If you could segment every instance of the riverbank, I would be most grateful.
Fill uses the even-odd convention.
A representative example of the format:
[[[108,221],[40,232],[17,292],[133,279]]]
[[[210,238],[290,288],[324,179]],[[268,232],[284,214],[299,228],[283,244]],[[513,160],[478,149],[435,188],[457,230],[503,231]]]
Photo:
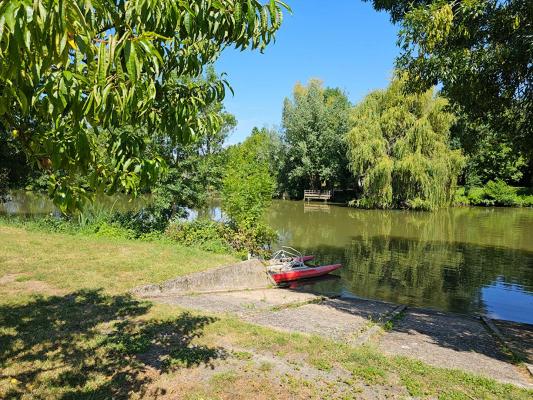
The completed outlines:
[[[412,358],[436,367],[446,367],[482,375],[501,382],[510,383],[533,389],[533,325],[512,323],[493,320],[485,317],[455,314],[348,296],[325,297],[302,291],[276,288],[270,289],[205,293],[190,295],[169,290],[148,297],[154,301],[202,311],[221,313],[230,313],[245,321],[288,332],[316,335],[352,346],[372,346],[387,354]]]
[[[181,247],[174,244],[44,233],[0,225],[0,367],[0,398],[120,398],[196,399],[205,398],[259,399],[276,398],[401,398],[412,396],[423,398],[529,398],[532,392],[469,373],[439,368],[405,357],[387,355],[373,344],[357,347],[315,335],[286,332],[244,321],[233,315],[186,311],[189,307],[162,304],[130,297],[127,292],[138,285],[163,281],[179,275],[230,262],[233,258]]]
[[[489,181],[485,186],[475,187],[461,187],[457,189],[453,202],[454,206],[458,206],[507,207],[533,207],[533,189],[531,188],[509,186],[502,181]]]
[[[287,245],[316,256],[317,261],[324,264],[341,263],[345,266],[340,272],[340,279],[327,281],[313,286],[313,290],[328,295],[349,292],[366,298],[466,314],[486,313],[497,318],[533,324],[533,275],[531,269],[533,258],[533,208],[516,208],[460,207],[428,212],[389,210],[361,210],[331,205],[285,201],[274,201],[267,214],[268,224],[278,232],[280,241],[275,246]],[[82,221],[47,218],[18,218],[0,217],[0,224],[7,224],[46,233],[67,233],[82,237],[97,237],[115,239],[139,238],[141,242],[151,241],[155,243],[180,244],[222,254],[231,253],[242,260],[243,253],[235,251],[220,225],[203,220],[196,223],[177,223],[164,232],[137,232],[112,221],[105,212]],[[218,209],[212,209],[207,215],[217,215]]]

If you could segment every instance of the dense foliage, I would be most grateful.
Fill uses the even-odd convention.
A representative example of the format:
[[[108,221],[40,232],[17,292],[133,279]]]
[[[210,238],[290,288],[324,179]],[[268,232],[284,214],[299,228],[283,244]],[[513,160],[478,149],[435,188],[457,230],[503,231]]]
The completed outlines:
[[[235,127],[237,122],[233,115],[225,111],[222,103],[217,101],[210,104],[207,111],[219,119],[221,123],[218,129],[199,137],[187,144],[177,143],[169,139],[166,134],[156,134],[147,149],[148,157],[157,154],[163,159],[167,167],[165,172],[150,190],[153,198],[159,201],[160,205],[169,209],[173,209],[173,215],[178,207],[196,208],[205,206],[209,197],[220,190],[222,185],[222,177],[224,172],[225,154],[224,144],[229,134]],[[210,65],[206,75],[198,79],[208,82],[217,82],[218,76]]]
[[[446,111],[447,100],[435,95],[433,88],[422,94],[404,95],[405,78],[397,77],[392,82],[388,89],[373,92],[354,108],[352,117],[353,127],[347,136],[351,171],[362,181],[363,197],[356,202],[357,206],[382,208],[405,207],[424,209],[431,209],[449,204],[453,198],[457,177],[465,161],[460,151],[449,149],[449,132],[455,116]]]
[[[206,219],[200,219],[192,221],[177,221],[170,224],[165,233],[166,237],[186,246],[191,246],[198,247],[204,250],[213,252],[222,253],[232,252],[233,250],[242,251],[242,247],[239,249],[234,240],[234,231],[225,224],[219,222]]]
[[[66,210],[80,207],[80,198],[99,188],[110,194],[118,190],[136,193],[140,188],[157,180],[165,162],[156,154],[147,158],[145,149],[154,132],[163,132],[170,141],[184,143],[195,137],[206,135],[218,129],[221,121],[208,105],[224,98],[227,83],[221,79],[214,82],[190,79],[201,75],[204,66],[214,61],[223,47],[262,49],[270,43],[281,23],[283,3],[279,0],[271,0],[264,6],[257,0],[210,1],[136,0],[107,1],[103,0],[53,0],[45,2],[28,0],[13,0],[0,3],[0,123],[2,131],[10,132],[33,162],[50,172],[51,196]],[[80,174],[88,177],[81,185],[77,178]],[[128,125],[139,129],[116,129]]]
[[[442,0],[372,0],[376,9],[390,12],[392,21],[401,23],[399,41],[402,52],[397,61],[398,68],[409,72],[410,89],[425,90],[438,83],[442,83],[442,93],[456,105],[462,108],[471,121],[489,125],[493,133],[517,150],[525,151],[530,161],[533,153],[533,87],[533,8],[530,0],[478,0],[464,1]]]
[[[458,112],[458,120],[454,125],[451,133],[453,146],[462,149],[467,158],[463,182],[467,186],[481,186],[492,180],[502,180],[510,184],[518,184],[526,178],[527,183],[527,156],[522,152],[516,150],[511,142],[494,131],[489,124],[471,121],[467,116]]]
[[[270,243],[274,238],[274,233],[266,224],[264,220],[266,210],[270,203],[275,190],[275,176],[271,175],[269,150],[270,138],[267,132],[256,130],[242,143],[228,149],[228,158],[223,182],[222,195],[222,208],[231,225],[236,231],[241,233],[247,249],[253,253],[260,253],[264,245]]]
[[[456,205],[486,206],[490,207],[497,206],[527,207],[533,207],[533,191],[522,188],[512,187],[501,180],[491,181],[481,187],[477,186],[460,188],[456,193],[454,201]]]
[[[345,135],[349,128],[350,103],[345,94],[340,89],[324,88],[319,80],[311,80],[307,86],[298,84],[294,87],[293,98],[285,100],[283,112],[284,141],[286,146],[281,185],[282,189],[294,197],[302,196],[304,189],[314,189],[344,187],[351,178],[347,167]]]

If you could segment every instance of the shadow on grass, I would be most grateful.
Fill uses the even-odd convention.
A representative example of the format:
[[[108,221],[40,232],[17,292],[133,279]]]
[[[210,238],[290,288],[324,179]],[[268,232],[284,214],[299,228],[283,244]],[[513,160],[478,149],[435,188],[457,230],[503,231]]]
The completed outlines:
[[[203,327],[213,322],[214,318],[198,316],[185,313],[174,319],[143,321],[134,319],[144,314],[150,309],[150,303],[136,300],[128,295],[108,296],[97,290],[83,290],[64,296],[40,297],[22,305],[0,305],[0,382],[0,397],[7,399],[18,398],[28,392],[40,398],[81,399],[126,399],[134,392],[142,394],[145,386],[156,376],[171,369],[186,368],[202,364],[210,365],[214,359],[226,356],[221,349],[192,345],[192,340],[201,335]]]

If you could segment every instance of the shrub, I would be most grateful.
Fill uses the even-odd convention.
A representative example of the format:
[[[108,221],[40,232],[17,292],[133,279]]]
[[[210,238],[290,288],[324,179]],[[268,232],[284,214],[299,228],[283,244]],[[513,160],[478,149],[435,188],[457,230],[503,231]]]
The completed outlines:
[[[366,209],[383,208],[385,207],[376,207],[375,202],[367,197],[363,197],[359,199],[354,199],[349,201],[348,204],[350,207]]]
[[[268,225],[259,223],[249,227],[238,227],[231,223],[218,222],[206,219],[200,219],[192,221],[181,221],[177,220],[172,222],[165,231],[165,236],[170,239],[186,246],[194,246],[207,251],[222,253],[233,252],[244,258],[250,253],[257,255],[264,256],[268,256],[268,250],[264,245],[270,243],[275,239],[276,233]]]
[[[161,205],[156,203],[143,208],[138,211],[116,212],[109,219],[111,223],[117,224],[133,233],[135,238],[145,237],[150,234],[157,233],[163,233],[168,228],[171,218],[184,217],[186,214],[185,209],[178,207],[173,208],[170,206]]]
[[[249,225],[243,224],[240,226],[229,226],[229,231],[227,233],[226,239],[231,245],[234,250],[241,254],[250,253],[254,255],[258,255],[266,258],[270,254],[269,245],[277,240],[277,233],[265,223],[261,221],[257,221]]]
[[[492,200],[494,203],[494,205],[505,206],[513,206],[520,205],[520,199],[516,194],[516,190],[501,180],[494,181],[489,181],[486,185],[484,189],[484,195],[485,199]]]
[[[117,238],[121,238],[130,239],[135,238],[135,234],[132,230],[126,229],[115,223],[110,223],[104,221],[104,222],[93,226],[93,231],[96,236],[104,237]]]
[[[56,233],[70,231],[71,227],[69,221],[63,218],[59,218],[48,216],[43,218],[39,218],[34,221],[34,225],[39,229],[49,232],[58,232]]]
[[[429,211],[433,209],[433,207],[430,201],[416,197],[417,198],[407,200],[405,204],[408,209],[420,211]]]
[[[475,206],[523,206],[528,207],[533,206],[533,195],[529,195],[527,190],[513,187],[501,180],[490,181],[483,187],[476,187],[462,188],[457,190],[454,203],[457,205],[463,205],[467,204]]]
[[[466,190],[466,196],[468,197],[470,205],[489,205],[484,203],[484,189],[480,187],[474,187]]]
[[[221,253],[232,251],[232,247],[226,239],[230,235],[226,232],[228,228],[222,223],[204,219],[190,221],[174,221],[170,223],[165,232],[166,237],[186,246],[194,246],[209,251]]]
[[[466,193],[465,187],[461,187],[456,190],[456,191],[453,202],[454,207],[455,206],[466,206],[470,205],[470,201]]]
[[[522,197],[522,206],[527,207],[533,207],[533,195],[529,195]]]

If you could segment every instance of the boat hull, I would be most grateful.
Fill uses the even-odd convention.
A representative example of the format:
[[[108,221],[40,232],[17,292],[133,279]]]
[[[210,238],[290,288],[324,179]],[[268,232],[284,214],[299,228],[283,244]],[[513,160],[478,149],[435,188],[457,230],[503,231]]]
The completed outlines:
[[[295,269],[290,271],[271,273],[271,276],[276,283],[280,283],[293,281],[301,279],[317,277],[325,275],[342,267],[342,264],[333,264],[331,265],[327,265],[315,267],[307,267],[299,269]]]

